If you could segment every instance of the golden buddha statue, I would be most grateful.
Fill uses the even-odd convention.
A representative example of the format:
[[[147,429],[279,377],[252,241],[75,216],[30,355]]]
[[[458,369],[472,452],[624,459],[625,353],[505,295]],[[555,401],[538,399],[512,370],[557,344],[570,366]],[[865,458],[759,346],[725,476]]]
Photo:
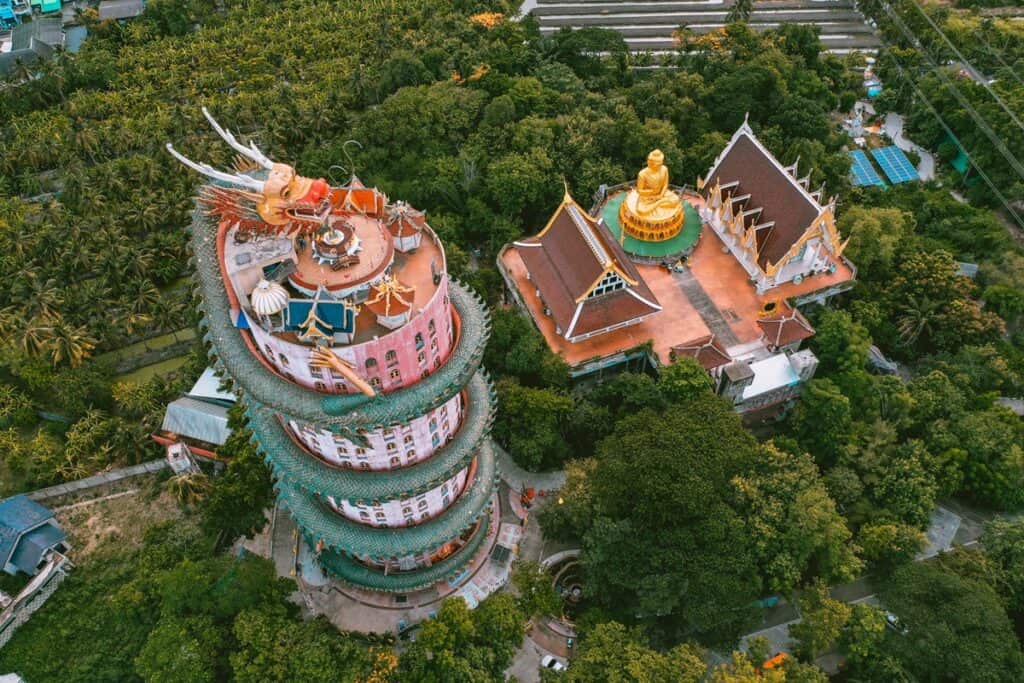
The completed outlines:
[[[620,224],[626,234],[645,241],[661,241],[670,239],[679,233],[683,223],[684,215],[681,197],[669,188],[669,177],[668,170],[664,165],[664,154],[656,149],[647,156],[647,166],[638,173],[636,185],[629,193],[619,209]]]

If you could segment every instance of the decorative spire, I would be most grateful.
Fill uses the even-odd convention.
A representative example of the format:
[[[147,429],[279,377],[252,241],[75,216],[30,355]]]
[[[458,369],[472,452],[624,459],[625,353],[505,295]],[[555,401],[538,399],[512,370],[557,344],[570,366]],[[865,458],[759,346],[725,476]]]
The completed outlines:
[[[365,302],[366,306],[379,315],[387,317],[404,313],[411,309],[413,304],[413,296],[416,289],[405,285],[392,275],[374,286],[371,290],[372,296]]]

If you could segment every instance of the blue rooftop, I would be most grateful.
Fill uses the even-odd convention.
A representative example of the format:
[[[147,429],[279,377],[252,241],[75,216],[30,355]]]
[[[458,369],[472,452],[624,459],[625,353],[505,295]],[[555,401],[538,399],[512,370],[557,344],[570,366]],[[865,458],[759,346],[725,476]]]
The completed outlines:
[[[315,306],[316,310],[315,315],[329,327],[324,329],[317,325],[325,334],[338,333],[352,333],[355,328],[355,310],[343,302],[330,302],[301,299],[291,299],[288,304],[288,313],[286,329],[292,330],[299,329],[307,319],[311,309]]]
[[[14,551],[20,537],[26,532],[54,517],[52,511],[22,494],[5,499],[0,501],[0,554],[1,566],[6,563]]]
[[[857,149],[849,153],[852,160],[851,171],[851,183],[855,186],[885,186],[885,182],[881,178],[875,170],[867,156],[863,150]]]
[[[895,184],[911,181],[915,181],[920,179],[917,169],[906,156],[902,150],[894,146],[872,149],[872,155],[888,179],[890,183]]]
[[[31,575],[35,573],[45,552],[63,541],[67,537],[60,528],[51,524],[46,524],[24,534],[21,538],[10,558],[10,563],[15,565],[20,571]]]

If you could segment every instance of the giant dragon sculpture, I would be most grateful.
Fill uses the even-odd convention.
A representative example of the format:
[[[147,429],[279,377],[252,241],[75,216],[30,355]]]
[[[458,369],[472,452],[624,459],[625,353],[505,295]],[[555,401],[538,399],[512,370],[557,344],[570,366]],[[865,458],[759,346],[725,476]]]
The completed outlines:
[[[217,133],[237,152],[244,164],[236,163],[236,172],[225,172],[187,158],[167,143],[167,150],[181,163],[219,184],[202,185],[192,236],[193,250],[197,257],[197,273],[202,294],[205,325],[223,335],[237,335],[229,311],[230,306],[216,262],[216,241],[208,238],[236,227],[236,235],[315,233],[331,213],[344,213],[330,202],[331,189],[324,179],[311,180],[298,175],[292,166],[271,161],[252,143],[245,147],[203,107],[203,114]],[[392,392],[384,402],[357,383],[359,394],[321,396],[298,387],[275,375],[267,375],[250,352],[223,353],[217,364],[236,378],[263,377],[248,387],[260,402],[270,405],[300,406],[299,415],[308,422],[327,418],[335,432],[360,443],[360,431],[374,423],[406,421],[440,405],[458,388],[468,383],[472,400],[488,405],[494,400],[486,380],[470,383],[477,370],[489,332],[489,320],[480,297],[456,284],[451,290],[452,301],[463,322],[456,347],[449,362],[415,386]],[[330,361],[315,348],[310,354],[313,364]],[[265,171],[265,181],[242,170]],[[233,351],[245,346],[241,343],[225,347]]]
[[[247,146],[239,142],[231,132],[221,126],[204,106],[202,112],[213,128],[238,154],[235,172],[221,171],[205,163],[194,162],[175,150],[171,143],[167,143],[166,148],[178,161],[199,173],[226,186],[210,184],[203,187],[199,199],[208,214],[236,227],[243,240],[254,233],[282,233],[289,236],[313,232],[321,228],[334,207],[330,203],[330,187],[323,178],[311,179],[298,175],[292,166],[272,161],[252,142]],[[263,180],[242,170],[262,171]]]

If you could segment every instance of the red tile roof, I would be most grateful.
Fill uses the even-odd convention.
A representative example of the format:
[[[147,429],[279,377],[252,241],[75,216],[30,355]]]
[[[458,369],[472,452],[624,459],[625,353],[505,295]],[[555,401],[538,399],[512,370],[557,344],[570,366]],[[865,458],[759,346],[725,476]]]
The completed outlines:
[[[563,336],[572,338],[630,322],[661,309],[655,297],[621,247],[604,225],[593,219],[567,195],[546,226],[538,235],[514,243],[528,272]],[[625,288],[595,297],[586,297],[608,270],[616,272],[626,283]]]
[[[392,235],[396,237],[411,236],[421,231],[426,224],[425,215],[422,211],[417,210],[406,203],[400,201],[386,208],[386,225]]]
[[[758,320],[757,324],[763,331],[768,347],[773,350],[810,337],[816,333],[811,325],[797,309],[793,308],[788,313],[784,313],[771,317]]]
[[[724,185],[738,181],[738,185],[723,191],[723,202],[728,194],[736,198],[749,194],[749,198],[734,205],[734,210],[751,211],[760,207],[761,212],[749,218],[757,224],[775,223],[757,233],[759,265],[763,268],[780,261],[823,209],[799,183],[758,141],[748,126],[744,123],[711,170],[702,190],[706,198],[717,182]]]
[[[731,362],[731,358],[723,347],[717,341],[714,335],[710,334],[703,337],[676,345],[671,348],[671,353],[673,358],[684,356],[696,359],[708,371]]]
[[[415,299],[415,288],[406,286],[396,279],[391,277],[371,287],[368,298],[364,304],[374,314],[387,317],[403,314],[411,310]]]

